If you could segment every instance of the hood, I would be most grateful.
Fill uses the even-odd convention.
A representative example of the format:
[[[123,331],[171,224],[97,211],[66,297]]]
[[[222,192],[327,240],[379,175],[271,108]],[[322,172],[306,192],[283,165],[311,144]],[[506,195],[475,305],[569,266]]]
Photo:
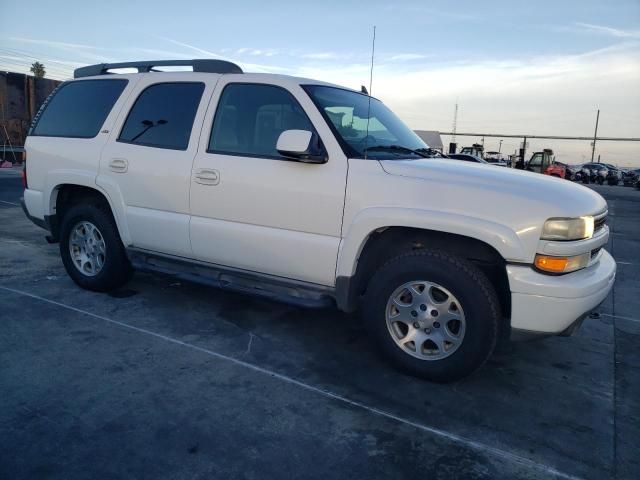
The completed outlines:
[[[497,208],[499,202],[501,206],[510,205],[513,209],[526,208],[528,204],[544,208],[549,217],[556,216],[572,217],[599,213],[608,206],[602,196],[587,187],[562,179],[536,173],[488,165],[442,159],[420,159],[418,160],[381,160],[380,164],[387,174],[425,180],[437,184],[436,190],[446,186],[447,193],[451,194],[453,189],[457,187],[458,194],[468,198],[469,202],[486,203],[488,198]]]

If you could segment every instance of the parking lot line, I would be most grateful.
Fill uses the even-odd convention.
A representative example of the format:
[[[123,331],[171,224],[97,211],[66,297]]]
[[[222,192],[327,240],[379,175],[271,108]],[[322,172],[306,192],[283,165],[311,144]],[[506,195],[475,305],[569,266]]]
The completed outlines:
[[[141,333],[206,354],[219,359],[277,379],[289,384],[295,385],[306,390],[373,414],[417,429],[447,440],[463,445],[479,452],[560,478],[571,480],[579,480],[580,478],[511,452],[475,441],[449,432],[425,425],[416,422],[354,400],[322,388],[314,386],[257,365],[229,356],[142,328],[138,327],[52,300],[24,291],[0,285],[0,290],[31,298],[100,320],[115,325]]]
[[[10,202],[2,200],[0,200],[0,203],[6,204],[14,206],[19,206],[19,204],[18,203]]]
[[[640,319],[629,317],[617,315],[603,313],[599,314],[602,316],[629,321],[633,322],[640,323]]]

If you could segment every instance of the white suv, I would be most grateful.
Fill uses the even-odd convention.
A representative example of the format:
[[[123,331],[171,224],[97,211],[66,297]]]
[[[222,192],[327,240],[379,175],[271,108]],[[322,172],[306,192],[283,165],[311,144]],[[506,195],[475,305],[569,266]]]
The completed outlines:
[[[50,231],[49,241],[59,241],[62,260],[69,275],[81,287],[100,292],[117,288],[129,280],[133,268],[165,272],[182,278],[308,306],[334,305],[346,312],[361,310],[366,327],[389,359],[405,370],[435,381],[450,381],[471,373],[486,361],[500,337],[570,334],[587,314],[602,302],[612,287],[617,267],[603,247],[608,240],[607,204],[600,195],[584,187],[542,175],[430,157],[427,145],[378,100],[364,93],[313,80],[276,75],[243,73],[236,65],[215,59],[104,64],[81,68],[50,97],[37,116],[26,143],[24,209],[29,218]],[[164,65],[191,65],[193,72],[156,72]],[[125,67],[138,69],[138,74],[107,74]]]

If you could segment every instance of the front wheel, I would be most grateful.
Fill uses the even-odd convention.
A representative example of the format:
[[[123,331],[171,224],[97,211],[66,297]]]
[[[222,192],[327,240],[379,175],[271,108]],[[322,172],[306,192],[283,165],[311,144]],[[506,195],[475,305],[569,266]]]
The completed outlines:
[[[498,298],[492,285],[483,273],[467,260],[442,251],[422,250],[398,256],[385,264],[373,276],[366,291],[362,310],[365,322],[372,333],[383,354],[395,365],[406,372],[432,381],[443,382],[453,381],[469,375],[482,366],[492,353],[496,343],[500,308]]]
[[[132,270],[120,238],[113,216],[107,207],[97,203],[84,203],[73,206],[65,212],[61,225],[60,238],[60,251],[63,263],[68,274],[76,283],[83,288],[94,291],[109,291],[122,286],[129,280]]]

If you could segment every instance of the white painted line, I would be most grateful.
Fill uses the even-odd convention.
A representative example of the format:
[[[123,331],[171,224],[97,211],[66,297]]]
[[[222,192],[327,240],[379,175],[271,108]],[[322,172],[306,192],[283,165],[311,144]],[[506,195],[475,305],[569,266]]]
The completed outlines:
[[[325,389],[311,385],[271,370],[201,347],[188,343],[145,329],[99,315],[27,292],[7,287],[0,286],[0,290],[3,290],[51,304],[141,333],[149,335],[166,341],[175,344],[192,349],[239,366],[258,372],[323,396],[369,412],[376,415],[404,424],[453,442],[463,445],[480,452],[526,467],[541,471],[550,475],[569,480],[581,480],[581,478],[560,471],[554,468],[534,461],[528,458],[445,431],[416,422],[348,398]]]
[[[0,200],[0,203],[7,204],[14,206],[20,206],[18,205],[20,204],[11,202]]]
[[[624,320],[634,322],[640,323],[640,319],[629,317],[617,315],[608,314],[604,313],[600,313],[601,316],[609,317],[611,318]]]
[[[634,265],[634,263],[630,262],[617,261],[616,263],[620,265]]]

